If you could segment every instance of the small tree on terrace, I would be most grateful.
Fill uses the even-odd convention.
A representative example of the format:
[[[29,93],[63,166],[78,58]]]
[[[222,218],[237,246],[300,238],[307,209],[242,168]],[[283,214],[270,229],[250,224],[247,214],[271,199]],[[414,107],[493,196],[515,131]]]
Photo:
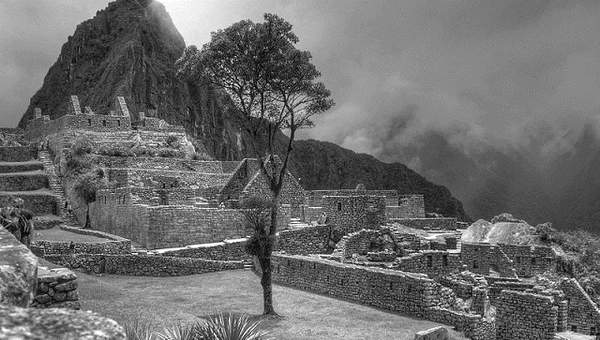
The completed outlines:
[[[90,204],[96,201],[96,192],[107,183],[102,169],[96,169],[86,172],[78,177],[73,187],[74,193],[86,203],[86,218],[85,220],[84,229],[88,229],[91,227],[90,218]]]
[[[190,82],[207,82],[227,93],[237,108],[248,118],[246,128],[253,136],[263,138],[266,142],[264,153],[258,150],[258,155],[261,171],[267,180],[270,191],[269,222],[265,228],[266,241],[260,244],[261,249],[257,254],[262,271],[261,284],[263,288],[265,314],[275,314],[272,301],[271,272],[271,255],[277,230],[277,216],[280,195],[288,168],[289,159],[293,149],[293,143],[298,129],[313,126],[313,117],[327,110],[334,105],[329,92],[322,82],[315,81],[320,77],[320,73],[311,62],[311,54],[307,51],[300,51],[295,46],[299,38],[293,33],[291,24],[276,15],[265,14],[263,23],[255,23],[249,20],[244,20],[212,33],[211,41],[198,50],[195,46],[188,47],[177,63],[178,75]],[[289,138],[280,152],[281,161],[276,161],[277,135],[282,130],[288,133]]]

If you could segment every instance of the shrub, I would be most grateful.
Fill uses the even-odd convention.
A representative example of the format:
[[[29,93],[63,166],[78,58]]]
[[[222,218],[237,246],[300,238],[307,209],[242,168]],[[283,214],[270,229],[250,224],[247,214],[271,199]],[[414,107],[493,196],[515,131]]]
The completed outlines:
[[[190,325],[185,325],[182,323],[178,323],[171,326],[165,328],[160,332],[155,333],[157,340],[204,340],[199,336],[200,331],[199,329],[200,325],[197,323]]]
[[[123,323],[123,326],[125,331],[126,339],[131,340],[151,340],[155,339],[155,335],[152,331],[152,327],[150,323],[146,321],[141,321],[138,319],[134,319],[131,321]]]
[[[199,337],[200,339],[209,340],[264,340],[271,339],[269,331],[263,329],[261,321],[253,321],[245,314],[237,315],[229,313],[220,313],[210,317],[201,325],[197,328]]]
[[[79,136],[81,137],[77,137],[71,149],[72,149],[72,154],[76,156],[82,156],[86,154],[94,153],[96,149],[96,146],[94,142],[86,136]]]
[[[169,135],[166,139],[166,143],[169,147],[174,148],[178,148],[180,147],[180,143],[178,138],[174,135]]]

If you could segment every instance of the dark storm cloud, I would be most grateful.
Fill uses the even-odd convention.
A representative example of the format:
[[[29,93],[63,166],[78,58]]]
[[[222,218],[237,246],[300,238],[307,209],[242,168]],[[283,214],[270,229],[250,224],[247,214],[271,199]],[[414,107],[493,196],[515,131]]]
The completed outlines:
[[[575,133],[568,133],[597,118],[600,106],[600,14],[598,1],[499,0],[435,0],[371,1],[335,0],[275,1],[165,0],[165,6],[188,43],[200,45],[208,39],[210,32],[245,18],[260,20],[263,12],[275,12],[290,21],[301,40],[301,48],[310,50],[327,86],[333,91],[337,106],[318,120],[317,128],[305,132],[305,136],[337,142],[354,150],[368,152],[387,160],[403,160],[418,168],[418,154],[412,154],[410,159],[399,150],[418,142],[421,137],[432,132],[445,137],[452,145],[468,152],[485,146],[512,147],[534,144],[543,150],[558,150],[569,147]],[[14,124],[25,108],[28,99],[41,84],[45,72],[58,55],[60,47],[77,24],[105,6],[105,1],[0,1],[0,23],[3,33],[0,37],[2,80],[0,84],[0,124]]]

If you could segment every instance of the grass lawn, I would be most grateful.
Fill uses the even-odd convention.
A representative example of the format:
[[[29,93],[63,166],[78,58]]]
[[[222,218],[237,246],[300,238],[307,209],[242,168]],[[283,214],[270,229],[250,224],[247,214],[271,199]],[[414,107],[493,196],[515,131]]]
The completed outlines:
[[[195,317],[213,314],[220,311],[245,313],[256,315],[262,313],[262,292],[258,277],[250,271],[238,270],[189,276],[160,278],[107,275],[103,276],[95,276],[78,273],[80,300],[83,310],[91,310],[114,319],[121,323],[137,318],[150,321],[158,327],[180,321],[193,321]],[[299,290],[275,285],[274,290],[275,309],[284,318],[267,320],[265,326],[273,330],[273,335],[278,339],[376,339],[413,340],[415,332],[438,326],[439,324],[388,312]],[[450,331],[457,340],[466,339]]]
[[[35,230],[33,240],[58,241],[70,242],[71,241],[81,243],[86,243],[106,242],[110,241],[108,239],[89,235],[85,235],[71,232],[63,230],[58,227],[53,228],[44,230]]]

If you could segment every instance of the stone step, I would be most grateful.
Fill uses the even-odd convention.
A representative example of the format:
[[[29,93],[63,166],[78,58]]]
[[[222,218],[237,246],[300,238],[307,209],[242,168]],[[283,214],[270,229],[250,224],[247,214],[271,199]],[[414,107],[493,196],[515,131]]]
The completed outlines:
[[[0,162],[0,173],[7,173],[24,172],[40,170],[44,170],[44,164],[37,160],[31,160],[33,161],[21,162]]]
[[[40,215],[34,217],[34,228],[37,230],[43,230],[50,229],[59,225],[64,224],[64,222],[63,218],[55,215]]]
[[[29,191],[41,189],[49,187],[49,182],[45,173],[39,169],[34,171],[20,172],[4,173],[0,173],[0,191]]]
[[[29,191],[0,191],[0,206],[6,206],[10,204],[9,200],[13,197],[17,197],[24,200],[24,207],[32,211],[36,215],[55,215],[58,210],[57,208],[58,200],[56,196],[49,189],[39,189],[41,190]]]

